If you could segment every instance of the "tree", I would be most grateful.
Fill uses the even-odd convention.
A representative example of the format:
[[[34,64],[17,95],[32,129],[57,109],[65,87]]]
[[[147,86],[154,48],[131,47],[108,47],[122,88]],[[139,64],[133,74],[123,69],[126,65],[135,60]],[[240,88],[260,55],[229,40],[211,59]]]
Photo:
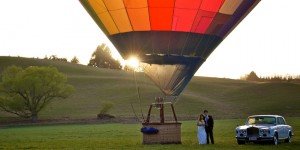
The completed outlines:
[[[79,59],[75,56],[71,59],[71,63],[76,64],[78,64],[79,63]]]
[[[60,58],[55,55],[52,55],[47,59],[57,61],[67,62],[67,59],[65,58]]]
[[[44,58],[45,59],[46,59],[47,61],[48,57],[46,54]]]
[[[67,77],[63,74],[59,72],[56,68],[52,67],[42,67],[32,66],[24,69],[16,66],[12,66],[5,69],[2,73],[2,79],[0,83],[0,110],[15,114],[20,117],[27,118],[31,118],[32,122],[36,122],[38,118],[38,113],[42,110],[51,102],[55,99],[63,99],[68,97],[74,90],[73,86],[67,84]]]
[[[92,66],[102,68],[116,69],[120,69],[122,68],[120,62],[112,57],[112,55],[109,48],[104,44],[103,44],[99,46],[98,46],[96,50],[94,51],[90,60],[88,64],[88,66]]]
[[[259,81],[260,79],[256,74],[254,71],[251,71],[249,75],[246,76],[246,80],[249,81]]]

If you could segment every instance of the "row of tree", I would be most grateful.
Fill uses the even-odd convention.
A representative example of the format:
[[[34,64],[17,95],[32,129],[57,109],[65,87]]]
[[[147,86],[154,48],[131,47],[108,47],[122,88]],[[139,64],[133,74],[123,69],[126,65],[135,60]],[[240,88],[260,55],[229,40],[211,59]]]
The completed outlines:
[[[52,55],[48,57],[47,58],[47,54],[44,58],[44,59],[56,61],[68,62],[69,61],[65,58],[61,58],[56,56],[57,55]],[[75,55],[71,60],[70,62],[75,64],[79,64],[79,60]]]
[[[107,45],[103,43],[104,44],[99,45],[96,49],[92,54],[88,64],[86,65],[100,68],[117,69],[122,69],[122,66],[119,60],[114,59],[112,54],[111,51]],[[52,55],[48,57],[46,55],[44,59],[56,61],[68,62],[69,61],[65,58],[63,58],[57,57],[56,55]],[[75,56],[71,59],[70,63],[78,64],[79,63],[79,59]]]
[[[300,82],[300,75],[296,76],[289,76],[291,75],[283,76],[278,75],[272,76],[262,77],[258,77],[256,73],[253,71],[250,72],[250,73],[240,78],[243,80],[249,81],[264,82]]]

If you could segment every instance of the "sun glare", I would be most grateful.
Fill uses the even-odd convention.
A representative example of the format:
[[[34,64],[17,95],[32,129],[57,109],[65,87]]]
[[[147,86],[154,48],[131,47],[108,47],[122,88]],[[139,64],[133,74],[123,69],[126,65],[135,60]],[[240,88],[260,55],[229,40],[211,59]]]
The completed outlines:
[[[134,69],[137,69],[139,66],[139,59],[136,57],[131,57],[125,61],[126,66],[128,66]]]

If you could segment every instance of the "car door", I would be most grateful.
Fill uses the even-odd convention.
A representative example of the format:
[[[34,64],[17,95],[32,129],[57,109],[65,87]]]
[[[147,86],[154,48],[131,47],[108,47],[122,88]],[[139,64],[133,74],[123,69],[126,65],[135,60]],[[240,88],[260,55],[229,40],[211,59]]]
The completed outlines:
[[[279,125],[278,129],[279,127],[278,131],[279,129],[278,133],[279,135],[277,136],[281,139],[283,139],[287,137],[287,132],[286,134],[287,130],[286,132],[286,127],[284,119],[281,117],[276,118],[278,119],[278,127]]]
[[[286,120],[282,117],[280,117],[281,119],[280,118],[283,130],[283,138],[287,138],[289,134],[289,131],[288,126],[285,121]]]
[[[285,136],[282,135],[284,134],[282,122],[280,118],[281,117],[277,117],[277,123],[276,127],[278,134],[278,138],[281,139]]]

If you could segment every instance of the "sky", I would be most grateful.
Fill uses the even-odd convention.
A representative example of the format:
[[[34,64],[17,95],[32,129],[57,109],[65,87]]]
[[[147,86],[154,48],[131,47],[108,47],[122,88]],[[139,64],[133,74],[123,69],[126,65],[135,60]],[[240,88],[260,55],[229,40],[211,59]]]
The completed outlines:
[[[244,75],[254,71],[260,76],[289,75],[300,75],[300,41],[298,37],[300,34],[299,8],[300,4],[300,0],[262,0],[257,6],[238,26],[215,50],[201,67],[196,74],[198,76],[204,76],[237,79]],[[9,56],[36,57],[43,58],[46,56],[54,55],[70,59],[75,56],[79,58],[80,63],[87,64],[93,51],[102,43],[106,43],[115,52],[117,52],[113,46],[82,6],[78,0],[0,0],[0,56]]]

